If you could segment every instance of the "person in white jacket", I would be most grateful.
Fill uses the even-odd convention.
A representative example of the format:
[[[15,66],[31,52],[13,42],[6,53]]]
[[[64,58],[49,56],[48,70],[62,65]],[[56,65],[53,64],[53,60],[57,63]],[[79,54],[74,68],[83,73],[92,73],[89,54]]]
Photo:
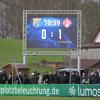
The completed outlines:
[[[42,75],[41,77],[40,73],[38,73],[39,79],[38,80],[38,84],[42,84]]]

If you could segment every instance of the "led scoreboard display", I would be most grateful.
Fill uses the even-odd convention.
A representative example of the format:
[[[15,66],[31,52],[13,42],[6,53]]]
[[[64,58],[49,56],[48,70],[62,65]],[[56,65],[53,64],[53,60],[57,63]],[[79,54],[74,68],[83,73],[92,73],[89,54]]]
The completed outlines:
[[[27,47],[30,48],[77,48],[77,15],[69,15],[61,17],[57,16],[53,17],[49,16],[35,17],[31,15],[27,15]]]

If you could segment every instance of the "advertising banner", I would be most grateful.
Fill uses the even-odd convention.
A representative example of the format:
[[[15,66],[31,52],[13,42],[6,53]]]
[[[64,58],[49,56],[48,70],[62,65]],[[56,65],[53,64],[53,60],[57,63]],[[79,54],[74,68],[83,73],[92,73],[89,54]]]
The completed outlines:
[[[0,85],[0,95],[3,96],[16,96],[14,95],[19,96],[67,96],[65,97],[72,96],[93,96],[100,97],[100,85],[85,85],[67,84],[69,85],[65,84],[59,84],[61,85],[55,84],[51,84],[47,85],[49,84],[34,85],[33,84],[29,85],[21,85],[17,84],[13,85],[8,85],[4,84],[6,85]]]

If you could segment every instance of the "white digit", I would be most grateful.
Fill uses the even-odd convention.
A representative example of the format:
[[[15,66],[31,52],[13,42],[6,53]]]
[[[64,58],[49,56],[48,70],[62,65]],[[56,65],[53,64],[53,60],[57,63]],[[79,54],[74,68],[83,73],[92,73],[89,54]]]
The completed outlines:
[[[59,38],[61,41],[61,29],[59,29]]]
[[[61,21],[57,20],[57,26],[60,26],[60,22]]]
[[[42,39],[46,39],[46,30],[44,29],[42,29]]]
[[[44,20],[45,24],[46,27],[47,25],[47,20]]]

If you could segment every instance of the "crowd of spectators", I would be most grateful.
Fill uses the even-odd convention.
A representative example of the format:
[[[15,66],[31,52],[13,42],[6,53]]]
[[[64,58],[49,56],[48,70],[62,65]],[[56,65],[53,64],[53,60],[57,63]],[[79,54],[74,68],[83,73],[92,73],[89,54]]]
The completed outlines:
[[[5,71],[1,71],[3,72],[0,72],[0,84],[70,84],[68,83],[73,84],[100,84],[100,73],[97,71],[89,73],[91,74],[83,72],[81,75],[81,77],[78,72],[71,72],[71,75],[67,75],[69,74],[65,72],[64,73],[60,73],[56,72],[55,73],[51,72],[49,74],[46,72],[42,75],[36,71],[29,76],[26,74],[24,75],[23,76],[21,72],[17,72],[19,73],[14,77],[13,77],[12,73],[8,73],[10,74],[8,76]]]

